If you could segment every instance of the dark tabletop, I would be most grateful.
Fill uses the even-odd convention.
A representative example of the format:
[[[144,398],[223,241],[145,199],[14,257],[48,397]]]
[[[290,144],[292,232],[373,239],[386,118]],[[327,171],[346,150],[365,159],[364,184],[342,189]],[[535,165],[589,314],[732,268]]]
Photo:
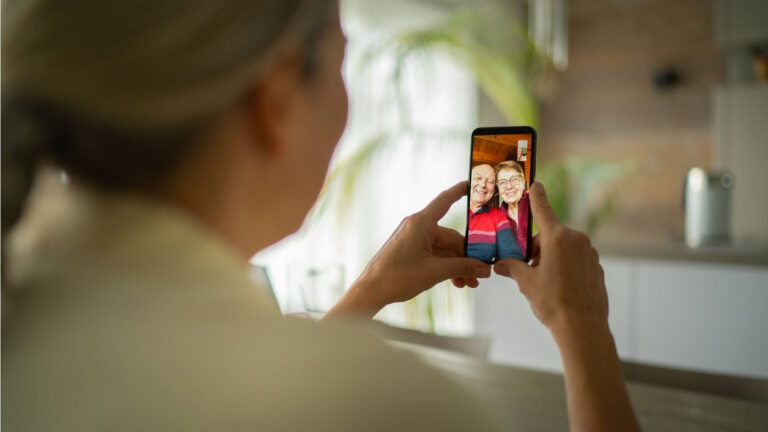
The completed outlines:
[[[393,342],[395,346],[413,351],[427,363],[439,369],[457,381],[480,400],[489,409],[499,415],[511,431],[567,431],[567,419],[563,377],[559,374],[537,371],[490,363],[458,353],[403,343]],[[628,388],[632,402],[644,431],[768,431],[768,405],[713,395],[647,384],[629,383]]]

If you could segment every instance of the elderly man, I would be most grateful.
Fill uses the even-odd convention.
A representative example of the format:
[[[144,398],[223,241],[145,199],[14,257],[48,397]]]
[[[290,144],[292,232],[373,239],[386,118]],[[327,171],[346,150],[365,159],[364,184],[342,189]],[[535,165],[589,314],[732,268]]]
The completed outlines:
[[[496,176],[494,168],[486,163],[472,167],[470,184],[467,244],[467,256],[487,262],[491,262],[498,259],[513,258],[523,260],[524,256],[515,236],[510,223],[504,211],[489,204],[495,189]]]

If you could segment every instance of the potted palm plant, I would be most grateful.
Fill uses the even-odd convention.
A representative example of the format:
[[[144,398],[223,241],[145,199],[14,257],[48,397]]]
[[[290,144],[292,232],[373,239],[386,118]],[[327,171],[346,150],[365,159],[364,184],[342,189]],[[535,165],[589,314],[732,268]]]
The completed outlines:
[[[414,59],[423,59],[435,54],[449,57],[469,71],[478,89],[508,124],[523,124],[537,127],[539,123],[536,93],[539,77],[552,72],[551,59],[539,52],[529,38],[523,13],[518,7],[498,0],[488,0],[465,6],[455,6],[444,18],[425,25],[396,32],[370,47],[364,56],[371,62],[383,55],[395,58],[395,64],[386,80],[396,98],[387,101],[397,105],[400,113],[407,113],[409,109],[404,93],[403,72]],[[615,212],[618,197],[616,189],[611,187],[617,179],[625,176],[633,169],[630,163],[566,158],[547,162],[537,167],[538,179],[546,184],[554,208],[562,220],[594,234]],[[413,133],[406,122],[396,130],[378,131],[356,150],[335,162],[307,226],[334,207],[338,215],[345,215],[360,175],[382,149],[395,142],[398,135]],[[425,330],[435,330],[434,322],[435,304],[432,289],[405,305],[412,322],[427,322]],[[463,232],[464,215],[453,214],[442,223]],[[539,148],[546,145],[544,136]],[[420,148],[414,147],[411,151],[418,152]]]

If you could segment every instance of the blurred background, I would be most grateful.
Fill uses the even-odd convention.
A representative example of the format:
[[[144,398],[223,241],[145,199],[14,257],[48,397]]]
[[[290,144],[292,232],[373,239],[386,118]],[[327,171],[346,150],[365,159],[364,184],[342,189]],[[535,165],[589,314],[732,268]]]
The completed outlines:
[[[768,325],[768,170],[768,2],[761,0],[475,0],[342,0],[342,19],[349,40],[344,73],[351,103],[348,127],[336,152],[322,195],[300,232],[253,258],[253,264],[269,278],[283,312],[326,312],[404,217],[420,209],[441,190],[467,177],[470,131],[478,126],[531,125],[540,130],[537,179],[545,183],[558,213],[565,222],[589,233],[600,251],[611,302],[611,325],[624,361],[722,375],[768,378],[768,340],[762,332]],[[445,335],[487,338],[492,361],[548,370],[560,369],[560,357],[546,330],[538,324],[512,281],[493,277],[474,291],[441,285],[408,302],[387,307],[376,318],[396,326]],[[455,204],[441,224],[464,232],[466,202]]]

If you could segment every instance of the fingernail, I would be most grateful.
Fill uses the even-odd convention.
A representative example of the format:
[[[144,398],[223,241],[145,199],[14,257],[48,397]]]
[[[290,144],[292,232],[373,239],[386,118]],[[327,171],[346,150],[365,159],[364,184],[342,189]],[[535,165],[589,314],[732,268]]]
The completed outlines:
[[[506,276],[509,274],[508,273],[505,266],[496,264],[498,265],[494,265],[494,272],[500,275]]]

